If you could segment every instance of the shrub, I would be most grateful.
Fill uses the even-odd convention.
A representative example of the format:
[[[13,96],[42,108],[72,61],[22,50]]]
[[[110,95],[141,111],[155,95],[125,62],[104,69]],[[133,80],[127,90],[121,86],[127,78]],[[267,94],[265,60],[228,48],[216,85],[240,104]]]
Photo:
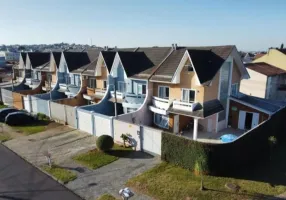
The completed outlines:
[[[113,138],[111,136],[107,135],[103,135],[101,136],[97,139],[96,144],[97,148],[102,151],[107,151],[111,149],[113,147],[114,143]]]
[[[50,118],[44,114],[43,113],[39,113],[38,112],[37,117],[38,120],[42,120],[46,121],[50,120]]]

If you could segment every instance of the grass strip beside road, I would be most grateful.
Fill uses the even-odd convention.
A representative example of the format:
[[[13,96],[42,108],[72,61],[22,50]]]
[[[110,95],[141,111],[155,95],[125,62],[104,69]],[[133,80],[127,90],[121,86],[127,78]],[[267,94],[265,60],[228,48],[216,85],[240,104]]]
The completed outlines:
[[[77,178],[77,175],[73,172],[69,170],[62,167],[60,167],[56,165],[54,165],[51,167],[47,165],[45,165],[41,167],[44,171],[51,175],[58,180],[64,183],[64,184],[74,180]]]

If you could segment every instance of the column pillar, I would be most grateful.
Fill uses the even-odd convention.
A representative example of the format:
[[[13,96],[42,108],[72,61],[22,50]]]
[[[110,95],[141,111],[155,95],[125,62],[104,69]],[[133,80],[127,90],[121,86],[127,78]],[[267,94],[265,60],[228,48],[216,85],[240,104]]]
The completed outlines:
[[[197,140],[197,136],[198,126],[198,119],[196,118],[194,118],[194,122],[193,133],[193,140]]]

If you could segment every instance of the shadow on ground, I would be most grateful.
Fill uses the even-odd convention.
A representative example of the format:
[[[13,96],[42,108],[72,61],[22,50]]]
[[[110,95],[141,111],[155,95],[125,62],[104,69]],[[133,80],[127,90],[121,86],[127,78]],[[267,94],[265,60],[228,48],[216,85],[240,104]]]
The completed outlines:
[[[135,158],[140,159],[150,159],[155,157],[151,155],[140,151],[136,151],[122,150],[111,150],[105,153],[107,153],[107,154],[118,157],[119,158],[128,158],[137,159]]]
[[[268,183],[273,187],[279,185],[281,185],[286,186],[286,144],[281,144],[274,150],[271,157],[270,156],[265,158],[265,159],[258,162],[251,168],[249,168],[242,170],[238,168],[233,174],[228,176],[229,177],[240,179],[250,180],[263,182]]]

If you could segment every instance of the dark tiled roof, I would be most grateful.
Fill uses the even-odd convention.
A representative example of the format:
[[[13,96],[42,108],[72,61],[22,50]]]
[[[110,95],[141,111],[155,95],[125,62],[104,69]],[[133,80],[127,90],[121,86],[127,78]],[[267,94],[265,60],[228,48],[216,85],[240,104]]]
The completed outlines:
[[[74,71],[85,66],[90,63],[90,60],[88,56],[87,52],[63,52],[63,54],[65,58],[69,72],[75,73],[74,72]],[[81,70],[83,71],[85,68]]]
[[[44,64],[37,67],[34,69],[41,71],[50,71],[50,62],[46,62],[48,63],[44,63]]]
[[[233,97],[232,95],[232,98],[238,100],[243,103],[248,103],[246,104],[251,105],[257,108],[258,108],[262,109],[271,113],[273,113],[286,106],[286,102],[280,101],[271,100],[267,99],[260,98],[246,95],[242,95],[241,97]]]
[[[90,76],[94,76],[95,74],[95,70],[97,63],[98,59],[97,59],[93,61],[87,65],[85,69],[82,73],[84,75]]]
[[[86,51],[91,62],[97,59],[100,53],[100,50],[98,49],[94,49],[90,48],[92,49],[87,49]]]
[[[32,67],[32,69],[36,69],[35,68],[40,66],[50,61],[50,53],[35,52],[32,52],[28,53],[28,54]]]
[[[59,68],[59,66],[61,55],[63,53],[59,52],[52,52],[54,59],[56,63],[56,67]]]
[[[153,67],[154,65],[150,59],[148,58],[144,52],[123,52],[119,51],[118,53],[123,66],[128,77],[132,77],[130,76],[136,75],[144,71],[149,68]]]
[[[152,61],[153,65],[153,67],[147,69],[140,73],[140,74],[132,76],[132,78],[149,78],[152,74],[156,68],[158,66],[161,64],[171,51],[172,48],[170,47],[141,47],[136,49],[136,52],[144,52],[148,58]]]
[[[113,62],[116,54],[116,52],[103,51],[101,52],[105,62],[107,66],[108,71],[110,72],[110,71],[112,67]]]
[[[222,105],[219,100],[215,99],[213,100],[207,101],[202,104],[204,105],[198,104],[200,105],[196,106],[196,110],[192,112],[185,111],[179,110],[173,108],[169,108],[168,111],[171,113],[183,115],[198,118],[205,118],[212,115],[220,112],[224,110],[223,106]]]
[[[259,73],[263,74],[267,76],[272,76],[286,73],[286,71],[282,69],[276,67],[263,62],[258,62],[260,63],[249,63],[245,65],[247,68],[255,71]]]
[[[259,53],[254,56],[254,60],[259,58],[265,55],[265,53]]]
[[[196,71],[199,79],[202,84],[210,82],[216,74],[222,65],[225,60],[227,59],[234,47],[235,46],[229,45],[224,46],[219,46],[197,47],[178,47],[178,49],[172,52],[170,55],[156,71],[150,80],[157,81],[164,81],[171,82],[175,73],[184,54],[186,50],[188,50]]]
[[[22,54],[20,54],[22,58],[25,65],[26,65],[26,57],[27,53],[23,52],[20,53]]]

